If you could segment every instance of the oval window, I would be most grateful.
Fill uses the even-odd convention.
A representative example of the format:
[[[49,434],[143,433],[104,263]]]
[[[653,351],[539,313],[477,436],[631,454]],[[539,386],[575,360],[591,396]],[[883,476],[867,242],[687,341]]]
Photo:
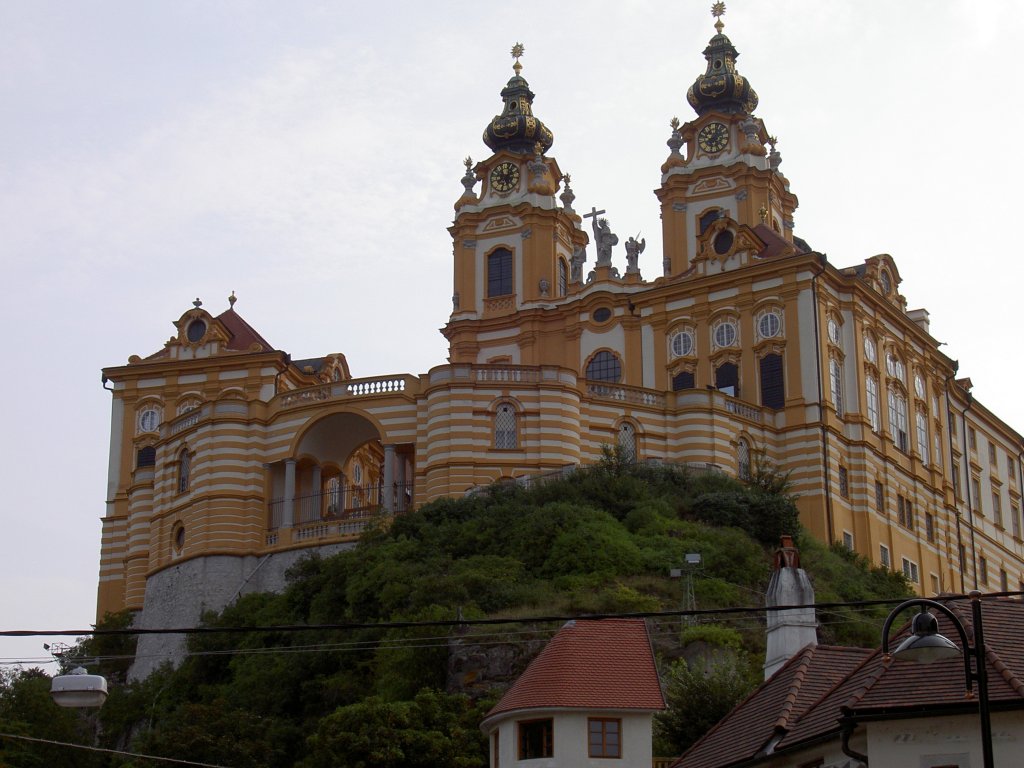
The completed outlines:
[[[672,351],[674,356],[687,356],[693,353],[694,341],[691,331],[680,331],[673,336],[671,345]]]
[[[775,312],[767,312],[760,318],[759,325],[759,332],[762,338],[773,338],[778,335],[781,329],[781,320],[779,315]]]
[[[715,330],[715,342],[718,347],[730,347],[735,343],[736,337],[736,332],[735,325],[729,321],[720,323]]]
[[[608,321],[612,315],[611,309],[606,307],[602,307],[595,310],[593,314],[593,318],[595,322],[602,323]]]
[[[718,233],[715,237],[713,243],[713,247],[716,253],[720,255],[725,255],[732,249],[734,241],[734,236],[732,232],[726,229]]]
[[[200,320],[195,320],[187,326],[187,337],[189,341],[194,343],[199,341],[206,334],[207,327],[204,321]]]

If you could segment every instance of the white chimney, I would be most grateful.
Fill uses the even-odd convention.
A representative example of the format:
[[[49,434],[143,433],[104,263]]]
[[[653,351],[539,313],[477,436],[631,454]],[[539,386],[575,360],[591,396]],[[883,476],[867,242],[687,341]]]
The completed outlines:
[[[807,646],[817,644],[817,622],[814,607],[808,607],[789,610],[767,610],[767,638],[766,661],[764,667],[765,679],[769,678],[793,656]],[[780,548],[775,555],[775,569],[769,583],[766,595],[766,607],[809,605],[814,603],[814,590],[804,570],[799,567],[799,551],[794,547],[792,536],[783,536]]]

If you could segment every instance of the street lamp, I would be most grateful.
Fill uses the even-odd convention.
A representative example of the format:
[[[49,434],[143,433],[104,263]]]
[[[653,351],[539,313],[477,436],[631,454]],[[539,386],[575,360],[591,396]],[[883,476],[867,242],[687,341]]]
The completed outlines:
[[[921,598],[910,599],[897,606],[887,617],[882,630],[882,651],[886,658],[890,657],[889,646],[889,633],[896,616],[908,607],[921,606],[921,613],[915,616],[911,625],[911,635],[892,652],[892,656],[901,655],[907,659],[921,663],[928,663],[957,656],[962,652],[953,642],[938,633],[937,619],[927,609],[932,608],[948,617],[959,634],[963,649],[965,678],[968,698],[973,697],[973,682],[977,680],[978,688],[979,712],[981,723],[984,768],[994,768],[992,736],[988,694],[988,685],[981,608],[981,593],[975,589],[967,594],[971,600],[974,641],[973,647],[969,644],[965,626],[951,610],[937,601]],[[971,669],[971,657],[976,663]]]
[[[107,697],[107,680],[101,675],[90,675],[85,668],[78,666],[68,674],[54,677],[51,683],[51,696],[56,704],[63,707],[78,708],[101,707]]]

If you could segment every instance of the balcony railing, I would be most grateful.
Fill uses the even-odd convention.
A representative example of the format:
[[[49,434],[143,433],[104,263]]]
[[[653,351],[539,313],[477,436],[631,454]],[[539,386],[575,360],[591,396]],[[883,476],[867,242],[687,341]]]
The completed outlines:
[[[385,508],[382,485],[364,485],[360,486],[346,486],[313,494],[296,496],[293,501],[293,525],[297,527],[335,522],[365,521],[383,514]],[[393,500],[392,509],[396,515],[402,513],[411,507],[413,483],[396,483],[393,487]],[[287,509],[286,499],[273,499],[268,504],[270,530],[277,530],[285,524]]]
[[[588,394],[599,398],[659,408],[663,408],[666,403],[666,398],[663,392],[637,387],[588,381],[586,385]]]

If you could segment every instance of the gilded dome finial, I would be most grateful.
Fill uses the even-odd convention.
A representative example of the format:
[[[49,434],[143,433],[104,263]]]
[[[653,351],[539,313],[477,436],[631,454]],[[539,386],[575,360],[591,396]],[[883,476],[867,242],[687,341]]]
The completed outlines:
[[[512,47],[511,54],[515,61],[513,68],[517,76],[519,75],[522,69],[522,66],[518,59],[525,53],[525,46],[517,41]]]
[[[229,305],[232,309],[237,300],[234,289],[228,298]]]
[[[724,23],[721,19],[726,10],[725,3],[720,0],[717,2],[713,3],[711,10],[712,15],[716,18],[715,27],[718,33],[721,34],[724,27]]]

